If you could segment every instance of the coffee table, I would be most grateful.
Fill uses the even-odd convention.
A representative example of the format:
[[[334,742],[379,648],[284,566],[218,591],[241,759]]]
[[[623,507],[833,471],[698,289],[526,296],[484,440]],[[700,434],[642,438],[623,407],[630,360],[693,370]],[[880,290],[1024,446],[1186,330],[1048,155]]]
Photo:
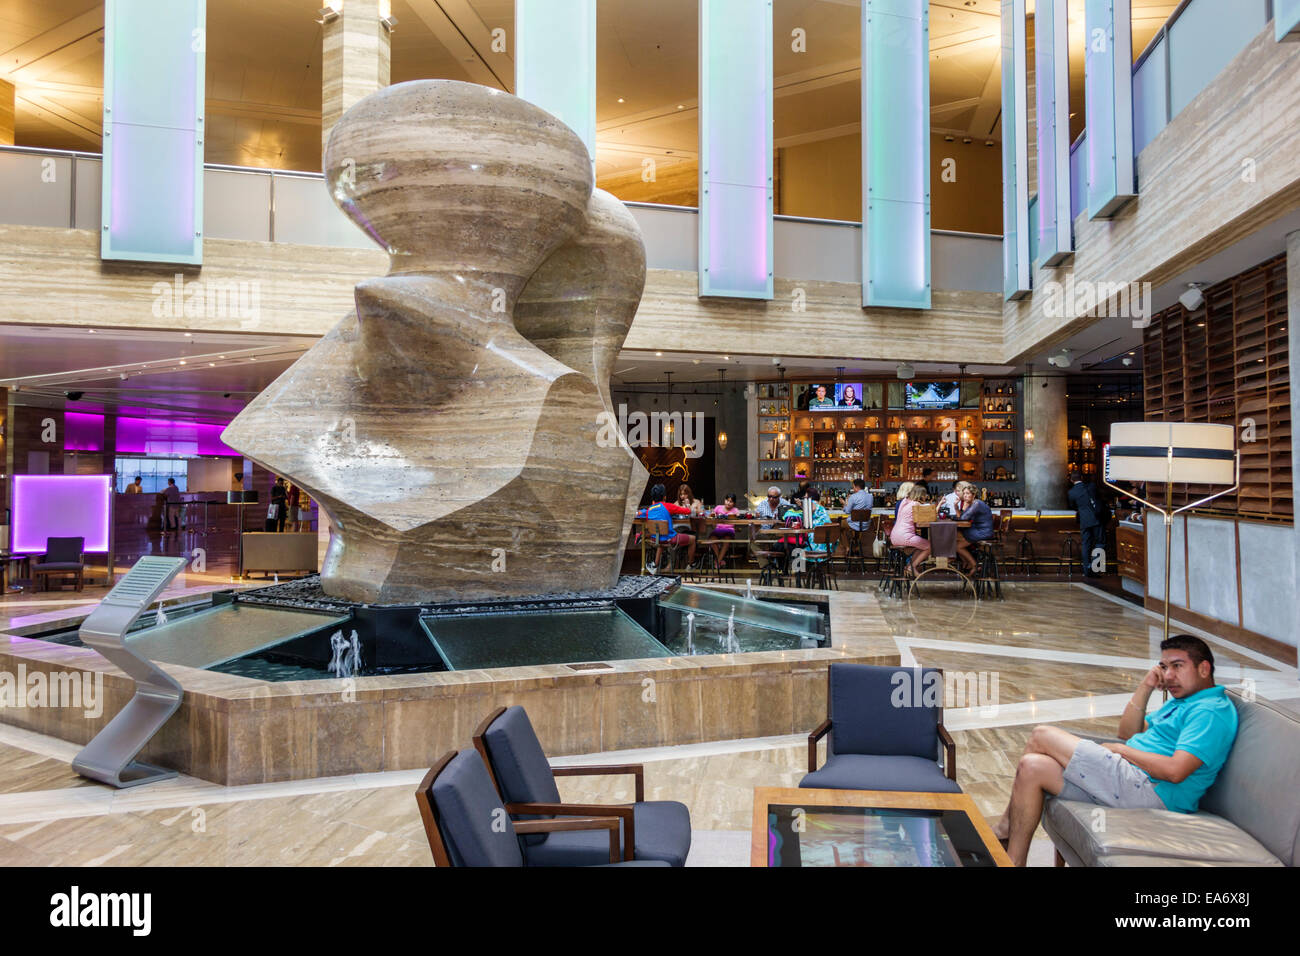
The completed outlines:
[[[756,787],[751,840],[751,866],[955,866],[973,867],[1011,866],[1012,862],[967,794],[841,790]]]

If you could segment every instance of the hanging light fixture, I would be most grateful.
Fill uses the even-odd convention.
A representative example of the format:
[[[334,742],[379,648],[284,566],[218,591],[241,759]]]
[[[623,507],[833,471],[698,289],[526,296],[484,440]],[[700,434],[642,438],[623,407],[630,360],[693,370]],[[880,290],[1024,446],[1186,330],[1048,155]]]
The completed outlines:
[[[1035,439],[1033,428],[1026,428],[1024,435],[1024,441],[1026,446],[1030,446],[1034,445]]]
[[[725,368],[718,369],[719,379],[719,404],[719,414],[720,426],[723,412],[723,407],[720,403],[722,398],[725,397]],[[717,435],[717,441],[719,448],[725,450],[728,443],[728,436],[725,428],[720,427]]]
[[[1090,449],[1094,448],[1094,440],[1092,431],[1088,425],[1083,425],[1081,435],[1081,447],[1084,449]]]

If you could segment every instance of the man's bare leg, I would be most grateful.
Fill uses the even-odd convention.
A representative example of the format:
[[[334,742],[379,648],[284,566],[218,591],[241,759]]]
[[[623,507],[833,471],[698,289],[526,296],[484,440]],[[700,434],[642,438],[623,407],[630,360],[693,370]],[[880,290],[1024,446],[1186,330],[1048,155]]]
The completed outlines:
[[[1046,793],[1059,794],[1064,784],[1063,769],[1049,754],[1026,753],[1019,762],[1007,813],[1009,820],[1007,851],[1014,864],[1019,867],[1025,866],[1032,837],[1040,821]]]
[[[1081,738],[1062,729],[1049,725],[1039,725],[1034,728],[1026,745],[1024,755],[1041,755],[1049,757],[1056,763],[1062,772],[1069,762]],[[1011,802],[1007,810],[993,829],[996,837],[1000,840],[1006,840],[1010,837],[1011,819]],[[1059,786],[1051,793],[1055,794],[1061,792]],[[1039,805],[1040,814],[1042,802],[1040,798]],[[1018,767],[1017,780],[1019,780],[1020,772]],[[1013,784],[1013,803],[1015,793]],[[1022,755],[1022,767],[1025,760]]]

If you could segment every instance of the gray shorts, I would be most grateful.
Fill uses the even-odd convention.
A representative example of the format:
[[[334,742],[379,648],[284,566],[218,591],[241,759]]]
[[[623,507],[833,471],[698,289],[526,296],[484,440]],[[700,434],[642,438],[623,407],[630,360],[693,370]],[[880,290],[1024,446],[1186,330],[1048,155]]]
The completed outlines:
[[[1094,741],[1081,740],[1064,771],[1065,784],[1059,795],[1059,799],[1085,801],[1107,807],[1124,809],[1139,808],[1168,809],[1156,793],[1154,780],[1138,767]]]

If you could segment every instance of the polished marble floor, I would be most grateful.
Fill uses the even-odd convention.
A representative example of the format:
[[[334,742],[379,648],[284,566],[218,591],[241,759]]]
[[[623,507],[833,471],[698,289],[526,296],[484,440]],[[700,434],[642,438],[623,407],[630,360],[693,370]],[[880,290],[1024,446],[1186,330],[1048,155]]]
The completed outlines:
[[[77,746],[0,724],[0,865],[431,865],[413,794],[420,770],[228,788],[187,777],[135,790],[117,791],[78,778],[69,765]],[[986,815],[996,819],[1005,803],[1019,754],[1034,723],[1050,722],[1086,733],[1113,733],[1124,704],[1157,652],[1160,620],[1135,606],[1083,585],[1060,583],[1010,584],[1005,601],[982,603],[974,615],[944,605],[938,592],[928,602],[880,599],[904,662],[938,667],[973,678],[971,699],[949,699],[944,718],[958,744],[958,780]],[[805,770],[806,746],[802,737],[778,737],[557,758],[555,764],[645,763],[647,799],[678,799],[689,806],[695,833],[690,865],[747,865],[754,786],[795,786]],[[1296,708],[1300,693],[1295,662],[1279,662],[1211,636],[1220,684],[1252,683],[1259,696]],[[35,615],[64,615],[88,598],[67,593],[0,599],[0,629]],[[565,799],[618,802],[631,799],[630,777],[561,779]],[[1040,831],[1030,855],[1030,865],[1051,865],[1051,847]],[[186,593],[230,584],[196,579],[179,585]],[[842,582],[842,588],[875,593],[872,582]]]

